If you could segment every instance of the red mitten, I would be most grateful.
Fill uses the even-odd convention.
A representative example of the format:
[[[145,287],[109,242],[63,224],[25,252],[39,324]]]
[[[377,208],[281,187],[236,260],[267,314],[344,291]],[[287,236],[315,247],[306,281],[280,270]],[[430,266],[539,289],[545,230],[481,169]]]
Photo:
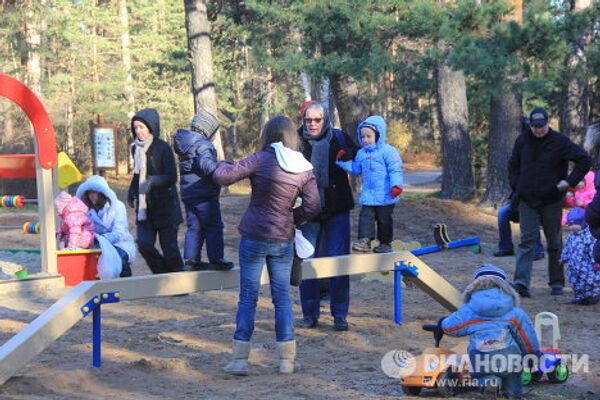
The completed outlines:
[[[403,190],[401,187],[397,186],[393,186],[391,189],[391,194],[393,198],[399,197]]]
[[[336,155],[336,161],[342,159],[340,158],[344,157],[346,153],[344,149],[340,149]]]

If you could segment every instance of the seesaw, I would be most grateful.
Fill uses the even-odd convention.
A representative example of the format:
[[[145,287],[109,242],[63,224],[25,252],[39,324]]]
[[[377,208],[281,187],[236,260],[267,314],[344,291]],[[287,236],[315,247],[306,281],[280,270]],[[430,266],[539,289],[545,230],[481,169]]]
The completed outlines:
[[[184,294],[213,290],[234,289],[239,286],[239,268],[226,272],[215,271],[185,272],[143,276],[121,279],[98,281],[84,281],[72,289],[62,298],[35,319],[26,327],[0,347],[0,385],[24,367],[27,363],[70,329],[80,320],[89,314],[93,315],[93,340],[92,363],[97,367],[101,365],[101,309],[103,304],[136,299]],[[355,254],[343,256],[312,259],[303,261],[302,275],[303,279],[316,279],[376,272],[394,271],[395,280],[394,315],[396,323],[401,323],[402,297],[401,286],[402,277],[412,282],[450,311],[456,310],[460,303],[460,292],[410,251],[399,251],[382,254]],[[265,267],[261,281],[263,285],[269,282]]]

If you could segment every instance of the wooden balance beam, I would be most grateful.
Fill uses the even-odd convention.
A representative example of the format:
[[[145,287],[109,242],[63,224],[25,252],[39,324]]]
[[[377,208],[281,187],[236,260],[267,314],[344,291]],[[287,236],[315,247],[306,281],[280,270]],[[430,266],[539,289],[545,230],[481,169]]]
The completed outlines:
[[[84,317],[82,307],[94,297],[107,293],[118,292],[121,300],[129,300],[162,296],[170,296],[205,291],[239,288],[239,268],[229,271],[212,271],[184,272],[144,276],[102,281],[84,281],[75,287],[18,333],[6,342],[0,349],[0,385],[22,369],[27,363],[70,329]],[[418,266],[419,275],[411,280],[447,308],[452,309],[458,308],[460,293],[456,289],[415,256],[406,250],[383,254],[366,254],[310,259],[303,262],[302,279],[326,278],[343,275],[361,274],[371,272],[393,271],[400,261]],[[264,268],[261,283],[268,284],[268,277]]]

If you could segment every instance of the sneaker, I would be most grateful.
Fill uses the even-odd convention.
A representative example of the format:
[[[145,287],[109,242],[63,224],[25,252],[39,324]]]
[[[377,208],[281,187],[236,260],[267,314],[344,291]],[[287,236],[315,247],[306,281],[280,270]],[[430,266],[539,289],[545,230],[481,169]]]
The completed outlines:
[[[186,260],[185,262],[186,270],[193,271],[204,271],[210,269],[208,268],[209,264],[207,262],[191,260]]]
[[[318,325],[318,318],[310,317],[304,317],[302,321],[301,321],[296,325],[300,328],[313,329],[317,327]]]
[[[349,325],[345,318],[341,317],[335,317],[334,320],[334,330],[339,331],[345,331],[349,330]]]
[[[231,270],[234,266],[234,263],[232,262],[227,261],[223,260],[218,260],[216,261],[210,261],[208,264],[208,269],[210,270],[223,271],[227,271]]]
[[[352,250],[359,252],[370,252],[371,250],[370,244],[371,240],[372,239],[366,238],[360,238],[358,241],[353,243],[352,246]]]
[[[384,243],[381,244],[373,249],[373,252],[376,253],[387,253],[392,252],[392,248],[390,244]]]
[[[514,251],[499,250],[493,253],[494,258],[495,257],[499,257],[514,256]]]
[[[514,283],[512,285],[515,290],[519,295],[520,297],[525,298],[530,298],[531,296],[529,289],[523,285],[522,284]]]
[[[545,258],[545,254],[543,253],[539,253],[541,254],[535,254],[533,260],[536,261],[540,260]]]
[[[551,294],[553,296],[557,296],[565,294],[562,287],[552,287],[550,295]]]

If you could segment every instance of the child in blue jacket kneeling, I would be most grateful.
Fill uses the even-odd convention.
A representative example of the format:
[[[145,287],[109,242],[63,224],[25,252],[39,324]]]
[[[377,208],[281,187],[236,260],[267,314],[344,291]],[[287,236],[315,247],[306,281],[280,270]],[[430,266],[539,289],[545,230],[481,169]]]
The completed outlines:
[[[397,150],[392,146],[386,143],[386,125],[384,120],[381,116],[375,115],[367,118],[359,124],[357,128],[358,140],[362,147],[353,161],[339,161],[344,156],[343,149],[338,153],[336,164],[346,171],[355,175],[362,174],[362,190],[359,200],[361,206],[358,231],[358,242],[353,244],[352,249],[356,251],[367,252],[371,250],[370,243],[376,236],[380,244],[372,250],[377,253],[392,252],[391,244],[393,237],[393,211],[403,189],[403,181],[402,160]],[[375,221],[377,225],[377,236],[375,232]]]
[[[521,370],[523,366],[521,358],[529,354],[539,355],[540,351],[538,342],[532,322],[523,309],[519,307],[519,296],[506,279],[506,273],[501,269],[492,265],[483,265],[474,272],[474,281],[466,287],[462,295],[463,303],[458,310],[439,322],[444,333],[453,336],[469,336],[468,352],[472,368],[472,376],[482,388],[486,382],[485,376],[494,375],[502,380],[501,388],[503,394],[510,397],[519,398],[522,393]],[[518,364],[513,361],[518,359]]]

